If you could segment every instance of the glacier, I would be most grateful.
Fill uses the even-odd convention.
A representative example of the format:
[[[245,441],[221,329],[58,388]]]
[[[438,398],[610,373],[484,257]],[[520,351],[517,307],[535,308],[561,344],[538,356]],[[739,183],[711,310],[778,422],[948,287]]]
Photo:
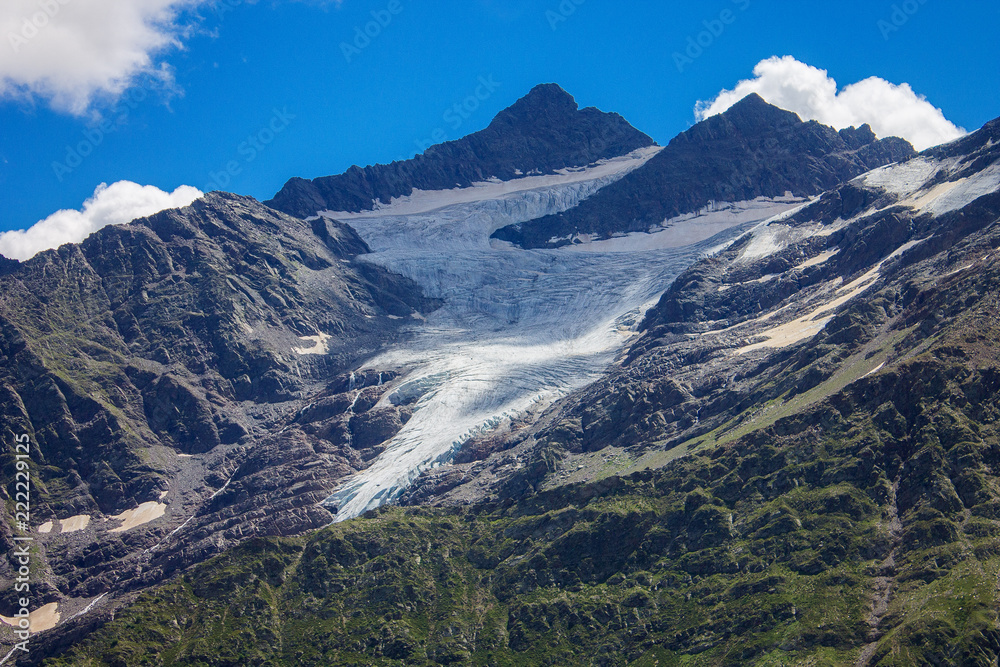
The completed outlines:
[[[488,238],[496,229],[566,210],[647,161],[658,149],[646,149],[583,169],[439,192],[419,192],[362,213],[321,212],[325,216],[351,224],[373,251],[360,257],[417,281],[427,295],[441,300],[444,305],[421,321],[414,320],[407,340],[365,363],[366,370],[397,369],[401,374],[381,400],[382,404],[412,405],[415,413],[370,466],[347,479],[323,504],[335,512],[338,522],[397,499],[422,471],[448,463],[466,441],[530,412],[540,412],[560,398],[596,380],[623,350],[645,313],[676,276],[689,265],[744,230],[798,205],[787,198],[746,202],[693,219],[687,215],[674,244],[662,239],[672,231],[668,220],[655,244],[630,243],[625,248],[599,243],[554,250],[522,250]]]

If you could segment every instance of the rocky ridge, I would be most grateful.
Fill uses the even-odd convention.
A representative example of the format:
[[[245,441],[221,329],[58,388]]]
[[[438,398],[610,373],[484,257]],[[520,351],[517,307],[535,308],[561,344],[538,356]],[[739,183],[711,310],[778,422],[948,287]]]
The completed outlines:
[[[471,443],[457,468],[430,472],[411,489],[408,502],[464,502],[485,496],[497,498],[568,481],[659,465],[696,448],[723,444],[828,398],[870,372],[882,373],[924,347],[928,338],[951,320],[941,313],[915,330],[907,329],[927,315],[920,294],[938,281],[988,269],[1000,178],[995,147],[999,123],[995,120],[978,132],[950,146],[933,149],[908,162],[873,171],[755,229],[682,273],[645,317],[641,335],[605,377],[546,413],[520,424],[509,433]],[[988,299],[989,290],[975,288],[975,299]]]
[[[0,276],[0,412],[5,443],[23,434],[30,436],[34,469],[31,515],[38,551],[37,603],[60,602],[64,617],[100,595],[147,585],[254,534],[289,535],[326,525],[332,515],[315,505],[346,475],[364,466],[379,437],[399,419],[382,424],[360,395],[368,386],[377,393],[378,376],[350,378],[350,369],[399,335],[399,323],[436,307],[410,281],[354,259],[369,249],[349,227],[330,221],[303,222],[267,208],[249,198],[215,192],[187,207],[101,230],[80,244],[45,252]],[[279,438],[276,433],[319,402],[327,406],[326,420],[337,433]],[[13,478],[13,452],[4,450],[3,470]],[[0,539],[8,551],[14,548],[6,521]],[[0,576],[12,581],[11,563],[2,562]],[[9,603],[16,592],[7,586],[2,599]]]
[[[916,154],[909,142],[895,137],[877,139],[869,126],[838,131],[813,121],[803,122],[796,114],[777,108],[753,93],[724,113],[705,120],[674,138],[663,150],[642,167],[570,211],[497,230],[493,237],[526,248],[554,248],[578,242],[580,238],[604,238],[631,232],[649,232],[668,227],[672,219],[730,202],[750,201],[758,197],[815,196],[873,168],[908,159]]]
[[[584,167],[600,160],[621,156],[654,143],[650,138],[627,123],[621,116],[591,108],[579,109],[575,100],[556,84],[543,84],[536,87],[510,107],[500,112],[486,129],[456,140],[437,145],[409,160],[362,168],[355,166],[342,174],[308,180],[293,177],[266,205],[293,215],[307,217],[324,210],[354,212],[374,209],[377,203],[389,204],[393,198],[408,196],[416,189],[427,191],[466,187],[494,179],[507,181],[527,175],[550,174],[562,169]]]

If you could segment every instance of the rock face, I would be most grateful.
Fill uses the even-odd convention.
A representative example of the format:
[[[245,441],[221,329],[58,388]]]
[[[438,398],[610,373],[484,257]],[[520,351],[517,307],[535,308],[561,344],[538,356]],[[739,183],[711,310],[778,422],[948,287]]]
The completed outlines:
[[[758,197],[779,197],[788,192],[798,196],[815,196],[873,168],[908,159],[916,153],[907,141],[893,137],[877,140],[869,125],[839,131],[815,122],[802,122],[797,115],[770,105],[753,93],[723,114],[707,119],[675,138],[647,164],[570,211],[498,230],[493,237],[526,248],[559,247],[573,242],[574,237],[584,234],[605,238],[618,233],[649,231],[680,215],[696,212],[711,204],[752,200]]]
[[[529,94],[498,114],[487,128],[458,140],[434,146],[411,160],[361,168],[356,166],[341,175],[317,178],[311,181],[300,178],[292,178],[274,198],[266,203],[274,208],[296,216],[309,217],[320,211],[371,211],[377,202],[388,203],[394,198],[410,195],[413,190],[446,190],[492,179],[509,180],[532,173],[549,174],[559,169],[584,166],[603,159],[616,157],[653,144],[650,138],[629,125],[621,116],[591,108],[580,109],[572,97],[555,83],[535,86]]]

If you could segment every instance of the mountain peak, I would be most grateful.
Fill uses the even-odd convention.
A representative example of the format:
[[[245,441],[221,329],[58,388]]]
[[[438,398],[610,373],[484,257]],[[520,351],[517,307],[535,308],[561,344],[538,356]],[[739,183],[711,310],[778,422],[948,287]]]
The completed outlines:
[[[758,93],[754,92],[746,96],[734,105],[734,107],[742,106],[772,106],[762,97]]]
[[[541,123],[563,121],[578,112],[579,107],[574,98],[559,85],[552,83],[538,85],[510,106],[499,112],[491,123],[489,127],[518,126],[535,126]]]
[[[362,168],[353,167],[342,174],[314,179],[291,179],[267,205],[295,216],[307,217],[321,210],[346,211],[371,210],[377,203],[408,195],[416,188],[423,190],[445,190],[495,178],[506,181],[531,173],[552,173],[561,168],[586,166],[600,160],[620,156],[653,144],[652,139],[632,126],[618,114],[604,112],[592,107],[580,109],[574,98],[556,83],[536,85],[527,94],[499,113],[486,129],[461,138],[435,145],[410,160]]]
[[[855,150],[864,146],[874,143],[877,139],[876,135],[869,124],[864,124],[858,128],[851,127],[840,130],[839,134],[851,149]]]
[[[555,83],[542,83],[533,87],[520,101],[533,100],[539,100],[551,103],[570,103],[575,110],[577,106],[574,97],[559,85]]]
[[[721,116],[738,126],[744,127],[748,125],[753,127],[784,126],[800,124],[802,119],[796,114],[771,104],[757,93],[751,93],[724,112]]]

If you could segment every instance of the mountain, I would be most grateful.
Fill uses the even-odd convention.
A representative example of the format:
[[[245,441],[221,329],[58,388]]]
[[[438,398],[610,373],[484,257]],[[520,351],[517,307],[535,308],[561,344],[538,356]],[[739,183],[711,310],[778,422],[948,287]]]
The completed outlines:
[[[63,246],[22,263],[5,260],[0,267],[0,428],[7,441],[29,435],[35,469],[30,528],[37,545],[32,603],[56,629],[47,631],[46,650],[55,651],[104,618],[92,610],[113,611],[130,596],[255,536],[296,535],[323,527],[337,517],[323,502],[349,478],[373,465],[421,406],[395,399],[405,366],[365,366],[378,355],[405,345],[443,303],[412,279],[378,265],[371,247],[350,225],[324,218],[306,222],[244,197],[213,192],[189,206],[98,231],[81,244]],[[478,141],[494,138],[496,151],[534,150],[537,171],[609,158],[598,177],[572,172],[547,175],[583,196],[643,160],[619,158],[650,141],[613,115],[577,109],[571,98],[556,87],[542,87],[502,114]],[[18,605],[10,562],[0,563],[0,616]],[[14,452],[5,449],[3,497],[13,501]],[[14,551],[12,503],[8,521],[0,523],[0,545]],[[565,125],[562,136],[544,129],[547,124]]]
[[[993,575],[1000,538],[1000,424],[998,420],[997,249],[1000,245],[1000,119],[960,141],[926,152],[907,162],[872,171],[753,231],[682,273],[642,322],[643,334],[605,378],[563,401],[541,420],[502,440],[469,444],[477,454],[451,470],[429,471],[411,487],[410,502],[464,506],[462,512],[487,517],[493,510],[468,504],[472,492],[533,518],[539,530],[497,554],[499,572],[529,559],[541,588],[511,605],[511,638],[523,603],[545,615],[525,650],[542,651],[574,628],[573,611],[596,599],[622,624],[608,640],[636,661],[685,659],[694,664],[767,664],[775,649],[794,662],[823,656],[831,664],[988,664],[1000,655],[1000,624]],[[579,564],[622,535],[629,535],[613,567],[597,574]],[[571,572],[585,583],[581,599],[564,592]],[[650,596],[637,617],[626,600],[630,595]],[[626,617],[644,641],[633,643],[623,624]],[[478,590],[504,593],[485,581]]]
[[[415,190],[445,190],[495,179],[505,181],[531,174],[549,174],[561,169],[586,166],[603,159],[620,156],[654,144],[650,138],[632,127],[620,115],[589,108],[580,109],[573,98],[555,83],[535,86],[525,97],[498,114],[486,129],[456,140],[437,145],[409,160],[362,168],[355,166],[343,174],[309,180],[293,177],[266,205],[293,215],[307,217],[324,210],[356,212],[373,209],[377,203],[388,204],[392,199],[409,195]]]
[[[994,664],[1000,655],[997,572],[1000,567],[1000,402],[996,249],[1000,247],[1000,119],[961,140],[861,174],[859,151],[879,146],[865,130],[836,133],[749,98],[734,114],[763,132],[782,123],[756,175],[833,181],[809,201],[772,197],[720,223],[701,216],[659,232],[657,245],[618,238],[533,252],[490,240],[493,232],[587,208],[670,149],[629,151],[580,167],[458,189],[449,185],[377,207],[303,220],[223,192],[1,269],[2,437],[28,433],[37,444],[35,600],[55,606],[58,623],[38,636],[25,665],[585,664],[589,665]],[[732,186],[724,170],[700,186],[718,192]],[[848,151],[810,153],[817,135]],[[16,608],[15,591],[4,585],[0,613]],[[13,453],[3,459],[5,480],[13,480]],[[13,548],[9,516],[0,538]]]
[[[907,141],[894,137],[878,140],[868,125],[837,131],[814,121],[802,122],[796,114],[774,107],[753,93],[722,114],[705,120],[679,135],[645,165],[571,210],[498,230],[493,237],[526,248],[558,247],[572,243],[582,235],[606,238],[616,234],[653,231],[669,226],[672,219],[726,202],[742,202],[762,197],[775,198],[790,193],[799,197],[816,195],[873,168],[908,159],[916,153]]]
[[[328,524],[332,515],[316,506],[342,478],[364,465],[364,448],[331,438],[276,439],[273,435],[303,407],[324,399],[327,412],[361,416],[369,406],[337,402],[338,387],[376,385],[377,377],[348,376],[361,360],[399,336],[400,324],[436,307],[412,282],[355,259],[369,249],[350,227],[322,220],[310,224],[278,213],[249,198],[214,192],[186,207],[98,231],[82,243],[48,251],[9,269],[0,279],[0,415],[4,439],[30,435],[35,473],[30,510],[40,544],[35,599],[61,603],[63,618],[85,605],[77,602],[154,580],[253,534],[289,534]],[[4,521],[0,541],[7,552],[14,549],[10,525]],[[193,534],[178,542],[171,531],[186,522]],[[7,586],[1,596],[5,606],[19,596]],[[14,466],[12,451],[4,453],[4,465]],[[10,564],[5,562],[0,575],[11,576]]]
[[[618,464],[640,465],[675,456],[699,446],[723,444],[825,400],[859,380],[871,370],[876,378],[919,353],[976,303],[989,307],[989,289],[974,285],[943,312],[927,309],[931,294],[936,302],[963,275],[972,280],[989,273],[1000,173],[1000,153],[996,149],[1000,122],[994,121],[965,139],[925,152],[908,161],[874,170],[757,226],[682,272],[644,316],[638,338],[605,377],[563,401],[543,418],[498,442],[485,438],[467,445],[468,458],[455,475],[466,482],[496,474],[492,494],[543,487],[556,466],[560,476],[575,465],[583,465],[583,478],[608,467],[591,455],[611,446]],[[421,484],[440,490],[450,471],[434,470],[417,482],[410,496],[422,500]],[[521,470],[514,476],[500,472],[510,459],[496,454],[501,445],[522,459]],[[460,483],[443,486],[457,498],[462,498]],[[529,450],[537,465],[522,464]]]

